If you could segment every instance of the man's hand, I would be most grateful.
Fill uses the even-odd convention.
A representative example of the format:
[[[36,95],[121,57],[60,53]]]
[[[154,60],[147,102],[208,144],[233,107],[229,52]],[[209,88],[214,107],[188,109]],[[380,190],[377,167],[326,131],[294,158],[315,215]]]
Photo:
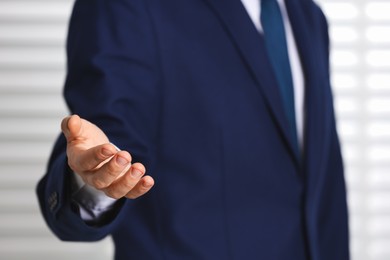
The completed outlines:
[[[124,197],[134,199],[148,192],[154,184],[153,178],[149,176],[144,176],[146,170],[142,163],[137,163],[131,164],[132,159],[129,153],[125,151],[118,151],[116,147],[110,143],[107,137],[100,128],[88,121],[83,119],[76,115],[62,119],[61,127],[67,141],[67,149],[68,163],[71,169],[76,173],[81,176],[85,183],[92,186],[97,189],[103,191],[108,196],[117,199]]]

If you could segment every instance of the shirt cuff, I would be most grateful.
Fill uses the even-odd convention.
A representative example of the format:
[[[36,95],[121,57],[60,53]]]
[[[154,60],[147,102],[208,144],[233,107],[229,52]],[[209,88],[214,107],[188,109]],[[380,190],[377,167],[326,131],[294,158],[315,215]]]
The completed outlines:
[[[87,184],[85,184],[81,177],[77,173],[72,172],[73,177],[73,192],[72,196],[74,201],[80,206],[80,214],[81,218],[85,221],[98,221],[102,217],[104,213],[108,212],[112,209],[114,205],[117,200],[107,196],[104,192],[98,190]]]

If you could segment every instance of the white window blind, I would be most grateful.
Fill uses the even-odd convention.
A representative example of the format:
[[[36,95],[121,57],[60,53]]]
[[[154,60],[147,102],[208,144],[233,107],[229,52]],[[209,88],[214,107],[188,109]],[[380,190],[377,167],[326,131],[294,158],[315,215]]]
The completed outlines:
[[[38,180],[43,174],[53,142],[60,130],[60,120],[67,112],[61,93],[65,72],[65,53],[64,49],[67,23],[74,0],[0,0],[0,259],[13,260],[29,259],[33,260],[52,259],[64,260],[75,259],[112,259],[112,245],[110,239],[95,243],[68,243],[62,242],[52,235],[39,212],[37,200],[35,194],[35,187]]]
[[[65,60],[64,47],[67,25],[73,0],[0,0],[0,259],[112,259],[112,245],[109,239],[96,243],[64,243],[55,238],[46,227],[39,212],[35,194],[36,181],[42,176],[54,140],[59,131],[59,122],[67,112],[61,93],[64,78]],[[338,124],[345,159],[351,231],[351,248],[353,260],[390,260],[390,2],[386,0],[319,0],[331,24],[332,56],[332,75]]]
[[[332,78],[336,109],[338,118],[338,128],[343,146],[343,151],[345,159],[350,217],[352,260],[390,260],[390,2],[386,0],[371,1],[373,0],[357,0],[321,0],[319,2],[326,14],[330,23],[330,32],[333,45],[332,52]]]

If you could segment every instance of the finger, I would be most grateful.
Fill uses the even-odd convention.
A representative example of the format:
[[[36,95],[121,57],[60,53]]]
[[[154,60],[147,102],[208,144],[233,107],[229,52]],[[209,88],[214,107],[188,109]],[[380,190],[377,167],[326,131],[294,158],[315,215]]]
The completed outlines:
[[[107,143],[102,145],[96,146],[87,150],[81,150],[75,147],[68,149],[68,162],[74,172],[82,173],[96,170],[100,166],[102,166],[106,161],[112,157],[118,152],[115,146],[111,144]]]
[[[106,188],[113,183],[116,179],[122,175],[122,173],[128,170],[130,166],[131,161],[131,157],[129,153],[125,151],[118,151],[111,159],[98,169],[94,172],[85,175],[86,181],[97,189],[101,190]]]
[[[82,123],[81,118],[77,115],[73,115],[64,118],[61,123],[61,128],[68,142],[69,142],[78,137],[81,133]]]
[[[154,183],[154,181],[152,177],[150,176],[144,176],[137,184],[134,188],[130,190],[126,196],[126,198],[133,199],[135,199],[145,194],[153,187]]]
[[[145,173],[145,168],[142,164],[138,163],[134,163],[131,167],[123,176],[119,178],[104,190],[107,195],[109,196],[117,199],[123,197],[131,190],[135,187]]]

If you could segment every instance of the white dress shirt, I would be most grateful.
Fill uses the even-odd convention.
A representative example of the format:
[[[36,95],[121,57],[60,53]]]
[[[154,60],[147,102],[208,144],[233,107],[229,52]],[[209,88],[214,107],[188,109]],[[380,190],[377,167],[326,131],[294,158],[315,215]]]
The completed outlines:
[[[304,110],[304,84],[303,73],[296,45],[292,31],[284,1],[285,0],[276,0],[279,4],[284,22],[289,57],[294,88],[294,93],[295,113],[298,141],[301,149],[303,149]],[[86,221],[97,221],[101,215],[111,209],[116,200],[105,195],[104,192],[96,190],[90,186],[85,184],[79,175],[74,174],[75,186],[74,198],[80,206],[80,210],[81,218]],[[260,0],[241,0],[241,1],[254,25],[260,33],[263,33],[260,18],[261,9]]]
[[[303,140],[304,118],[304,84],[303,73],[299,57],[290,22],[288,16],[284,1],[282,0],[276,0],[279,4],[284,22],[287,44],[292,76],[294,89],[294,93],[295,115],[297,131],[298,140],[301,150],[303,147]],[[260,0],[241,0],[251,19],[254,24],[259,32],[261,33],[263,32],[260,19],[261,7]]]

